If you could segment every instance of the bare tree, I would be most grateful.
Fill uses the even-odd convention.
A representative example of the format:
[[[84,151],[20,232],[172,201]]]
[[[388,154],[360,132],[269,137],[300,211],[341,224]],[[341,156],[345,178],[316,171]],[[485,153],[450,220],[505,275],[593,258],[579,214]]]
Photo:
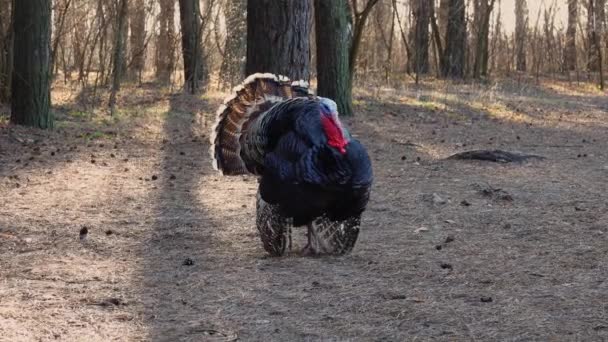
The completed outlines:
[[[414,19],[415,26],[414,27],[414,58],[412,67],[416,74],[425,74],[429,72],[429,26],[432,13],[432,6],[434,6],[434,0],[415,0],[412,6],[412,12]]]
[[[232,87],[239,83],[244,78],[244,71],[247,41],[247,0],[231,0],[224,3],[224,14],[226,22],[226,32],[224,50],[220,72],[221,83],[223,87]]]
[[[479,78],[482,76],[487,76],[488,71],[489,51],[489,26],[491,14],[496,0],[473,0],[474,8],[474,14],[475,40],[475,48],[473,72],[473,78]]]
[[[11,0],[0,0],[0,103],[4,103],[9,101],[10,95],[13,61],[13,8]]]
[[[351,78],[353,78],[356,67],[356,63],[365,26],[370,13],[373,8],[378,2],[380,0],[367,0],[365,5],[361,10],[360,8],[358,0],[351,0],[352,14],[354,25],[349,61],[349,65]]]
[[[198,93],[201,87],[201,82],[203,71],[201,37],[201,19],[200,4],[198,0],[179,0],[181,29],[182,37],[182,47],[184,66],[184,77],[186,89],[192,94]]]
[[[125,29],[127,17],[127,0],[120,0],[118,7],[118,11],[116,19],[115,42],[114,40],[113,59],[114,61],[112,75],[112,82],[109,106],[111,115],[115,115],[116,101],[116,97],[120,87],[121,80],[124,69],[122,63],[124,63],[124,42],[126,38],[122,33],[125,32]]]
[[[50,91],[51,69],[51,0],[22,0],[14,2],[14,64],[12,82],[11,119],[12,123],[43,128],[51,128],[53,124],[53,118],[50,110],[51,104]]]
[[[338,109],[341,115],[352,115],[352,106],[351,83],[349,65],[349,57],[351,38],[349,30],[350,18],[347,0],[328,1],[324,0],[315,0],[316,39],[317,49],[317,66],[318,94],[335,100],[338,105]]]
[[[515,5],[516,26],[515,29],[516,60],[516,67],[518,71],[526,72],[526,38],[528,26],[528,12],[527,7],[526,0],[516,0]]]
[[[444,77],[463,78],[465,74],[466,54],[466,23],[465,19],[466,7],[464,0],[449,0],[448,7],[448,15],[445,40],[446,44],[442,62],[442,74]]]
[[[602,65],[601,38],[604,32],[605,16],[605,0],[588,0],[587,5],[587,27],[588,53],[587,70],[594,72],[598,72]]]
[[[176,39],[174,18],[175,16],[175,0],[160,0],[159,31],[157,38],[156,51],[156,76],[159,81],[163,83],[167,83],[170,81],[170,77],[175,67],[175,43]]]
[[[138,79],[141,80],[141,76],[145,66],[146,31],[146,8],[144,0],[133,0],[133,6],[130,12],[129,18],[130,28],[130,50],[131,61],[129,67],[129,73],[132,80]]]
[[[312,21],[312,7],[311,0],[268,1],[258,0],[248,0],[247,13],[247,50],[246,73],[251,74],[259,72],[269,72],[286,76],[292,79],[309,79],[310,56],[311,52],[309,39]]]
[[[578,0],[568,0],[568,23],[567,27],[565,48],[564,55],[564,71],[572,71],[576,70],[577,64],[576,39],[576,29],[578,18]]]

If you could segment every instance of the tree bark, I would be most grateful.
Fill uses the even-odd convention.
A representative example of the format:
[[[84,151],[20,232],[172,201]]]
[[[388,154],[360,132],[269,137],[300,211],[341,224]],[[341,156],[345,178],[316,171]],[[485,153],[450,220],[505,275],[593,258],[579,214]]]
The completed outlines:
[[[604,8],[605,4],[605,0],[589,0],[587,4],[588,21],[587,22],[587,37],[589,46],[588,53],[588,59],[587,70],[593,72],[598,72],[600,69],[602,61],[601,44],[601,38],[604,31],[605,17],[605,12]]]
[[[414,21],[414,53],[413,70],[418,74],[427,74],[429,71],[429,27],[432,10],[432,6],[434,6],[434,0],[415,0],[412,6]]]
[[[0,0],[0,103],[8,103],[10,99],[11,93],[13,59],[13,8],[11,0]]]
[[[564,54],[564,71],[572,71],[576,70],[577,66],[576,36],[576,29],[578,18],[578,5],[577,0],[568,0],[568,22],[566,36],[566,42]]]
[[[466,31],[466,6],[464,0],[450,0],[448,7],[448,14],[445,40],[446,44],[441,65],[443,77],[464,78],[465,72],[467,36]]]
[[[145,65],[146,29],[145,31],[146,15],[145,3],[144,0],[133,0],[134,5],[130,14],[130,29],[131,33],[130,38],[130,51],[131,59],[129,72],[131,80],[141,79],[141,75],[144,69]]]
[[[221,83],[223,87],[233,87],[242,81],[244,77],[245,65],[244,63],[247,49],[247,0],[233,0],[225,2],[224,9],[224,13],[226,20],[226,35],[224,53],[220,71],[221,79]]]
[[[489,24],[492,10],[494,6],[495,0],[474,0],[474,5],[475,19],[474,19],[476,30],[476,43],[474,64],[473,71],[473,78],[479,78],[488,74],[489,48]]]
[[[447,35],[447,31],[450,13],[449,13],[452,0],[440,0],[439,4],[438,17],[438,23],[439,31],[441,39],[445,39]],[[447,45],[447,41],[443,40],[442,42],[445,47]]]
[[[125,31],[127,11],[127,0],[120,0],[117,16],[116,31],[113,54],[114,62],[112,76],[112,85],[109,103],[110,112],[113,116],[115,112],[116,98],[117,94],[120,89],[121,78],[123,77],[124,65],[123,67],[124,59],[124,42],[126,38],[121,34]]]
[[[202,58],[201,35],[201,23],[200,19],[201,15],[200,8],[200,4],[198,0],[179,0],[182,41],[182,50],[184,66],[184,75],[185,87],[190,94],[195,94],[199,92],[201,87],[200,79],[203,71]]]
[[[526,40],[527,30],[528,26],[527,5],[525,0],[516,0],[515,5],[515,11],[516,21],[515,34],[516,56],[516,67],[517,71],[524,72],[527,70],[526,55]]]
[[[332,99],[338,104],[338,110],[341,115],[348,116],[353,115],[352,106],[351,81],[349,63],[351,38],[349,30],[350,18],[347,0],[336,0],[332,1],[322,0],[315,0],[316,45],[317,49],[317,67],[318,95]]]
[[[51,0],[20,0],[14,2],[14,64],[12,82],[11,123],[42,128],[53,128],[53,118],[50,110],[51,102],[50,94],[51,64]]]
[[[358,1],[356,0],[351,0],[352,8],[352,16],[354,23],[354,31],[352,39],[351,46],[349,62],[350,73],[351,79],[354,78],[354,73],[355,73],[357,57],[358,57],[360,44],[362,39],[363,33],[367,20],[372,9],[377,4],[379,0],[367,0],[366,6],[359,12]],[[352,21],[351,24],[352,27]]]
[[[247,50],[246,75],[261,72],[268,72],[283,75],[295,80],[302,79],[307,81],[310,77],[309,73],[311,54],[309,37],[311,32],[312,12],[312,5],[310,0],[286,0],[282,1],[270,0],[248,0],[247,9]]]
[[[156,77],[158,81],[165,84],[170,82],[170,78],[172,73],[175,68],[175,31],[174,27],[175,5],[175,0],[160,0],[159,33],[157,38],[156,55]]]

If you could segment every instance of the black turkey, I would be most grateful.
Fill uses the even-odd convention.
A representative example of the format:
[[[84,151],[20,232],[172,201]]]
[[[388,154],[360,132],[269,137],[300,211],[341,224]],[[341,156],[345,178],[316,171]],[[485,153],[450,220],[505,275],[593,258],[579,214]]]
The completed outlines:
[[[225,175],[253,174],[259,176],[256,223],[265,250],[272,255],[279,256],[285,252],[291,227],[308,226],[308,243],[303,252],[307,254],[343,254],[351,251],[357,240],[362,214],[368,202],[373,177],[371,164],[368,154],[360,142],[352,138],[338,117],[336,103],[330,99],[314,96],[303,81],[292,82],[285,77],[268,74],[256,74],[247,78],[224,103],[218,111],[217,121],[212,130],[211,141],[211,152],[215,167]]]

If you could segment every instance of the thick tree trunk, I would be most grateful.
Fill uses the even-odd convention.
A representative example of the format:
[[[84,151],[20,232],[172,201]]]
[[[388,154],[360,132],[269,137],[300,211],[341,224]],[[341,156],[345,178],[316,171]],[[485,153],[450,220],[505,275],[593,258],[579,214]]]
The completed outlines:
[[[243,80],[245,72],[245,60],[247,48],[247,0],[234,0],[225,2],[224,13],[226,20],[226,40],[220,74],[221,80],[222,87],[233,87]]]
[[[444,77],[463,78],[465,74],[466,52],[466,40],[467,36],[466,31],[466,7],[464,0],[450,0],[448,7],[448,16],[445,40],[446,44],[442,62],[442,74]]]
[[[360,12],[358,5],[358,1],[352,0],[352,11],[351,15],[354,20],[354,30],[351,44],[351,48],[349,62],[350,76],[353,80],[356,67],[356,63],[359,52],[360,44],[363,36],[363,32],[368,18],[370,13],[373,8],[380,0],[368,0],[364,8]]]
[[[316,43],[317,47],[317,67],[318,95],[332,99],[337,103],[340,114],[348,116],[353,114],[352,106],[351,83],[349,69],[349,55],[351,40],[349,29],[350,18],[347,0],[336,0],[332,1],[320,0],[315,0]]]
[[[114,8],[114,10],[113,33],[114,45],[120,38],[122,50],[120,56],[120,61],[116,60],[117,55],[113,54],[113,60],[112,58],[113,65],[116,65],[120,67],[119,75],[121,79],[119,80],[123,81],[127,78],[128,58],[127,54],[128,48],[128,36],[129,30],[128,21],[130,0],[113,0],[118,7]],[[122,25],[120,27],[120,20],[117,18],[124,15]]]
[[[516,67],[517,71],[525,72],[527,70],[526,55],[526,38],[528,23],[527,9],[527,5],[525,0],[516,0],[515,7],[516,24],[515,33],[516,57]]]
[[[51,103],[50,93],[51,63],[51,0],[20,0],[14,2],[14,64],[12,82],[11,118],[12,123],[42,128],[50,128],[54,125],[50,109]]]
[[[117,16],[116,29],[116,33],[114,45],[113,55],[114,62],[112,76],[112,84],[109,105],[111,114],[114,115],[115,111],[116,97],[120,87],[121,80],[123,76],[124,66],[123,67],[124,59],[124,52],[125,50],[124,45],[126,38],[121,33],[125,31],[127,11],[127,0],[120,0]]]
[[[475,24],[476,29],[475,54],[473,73],[473,78],[479,78],[488,74],[489,48],[489,26],[491,14],[494,6],[495,0],[474,0]]]
[[[434,6],[434,0],[415,0],[412,6],[414,21],[414,59],[412,67],[416,74],[425,74],[429,72],[429,27],[432,10],[432,6]]]
[[[576,36],[576,31],[578,16],[578,7],[577,0],[568,0],[568,22],[566,36],[566,41],[564,55],[564,71],[572,71],[576,70],[577,66]]]
[[[203,71],[202,58],[201,36],[200,5],[199,0],[179,0],[181,29],[182,35],[182,50],[184,66],[184,75],[185,87],[190,94],[197,94],[202,86],[200,82]]]
[[[452,0],[440,0],[439,2],[438,19],[438,23],[439,31],[441,39],[445,39],[447,35],[447,31],[449,18],[449,13]],[[447,41],[442,40],[443,46],[446,46]]]
[[[175,31],[174,27],[175,5],[175,0],[160,0],[159,33],[157,38],[156,55],[156,76],[158,81],[165,84],[170,82],[170,78],[175,66]]]
[[[8,103],[10,99],[11,93],[13,58],[13,9],[11,0],[0,0],[0,103]]]
[[[283,75],[296,80],[300,79],[308,80],[311,54],[309,37],[311,32],[312,12],[312,5],[310,0],[286,0],[282,1],[270,0],[248,0],[247,9],[247,50],[246,75],[261,72],[268,72]]]
[[[133,0],[134,5],[130,14],[130,29],[131,33],[130,38],[130,50],[131,60],[129,72],[131,80],[135,80],[140,79],[145,66],[145,56],[146,34],[145,27],[146,19],[145,0]]]
[[[587,7],[588,18],[587,25],[587,37],[589,46],[588,53],[588,63],[587,65],[588,71],[596,72],[600,70],[602,61],[601,44],[601,38],[604,32],[605,16],[605,12],[604,8],[605,4],[605,0],[588,0]]]

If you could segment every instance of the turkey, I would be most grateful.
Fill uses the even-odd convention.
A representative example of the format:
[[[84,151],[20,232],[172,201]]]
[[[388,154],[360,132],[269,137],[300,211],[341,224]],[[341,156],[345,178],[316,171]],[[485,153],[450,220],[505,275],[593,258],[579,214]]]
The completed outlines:
[[[351,251],[357,240],[362,214],[368,202],[373,178],[371,162],[365,149],[359,141],[353,139],[338,117],[336,103],[330,99],[314,96],[304,81],[291,82],[288,78],[271,74],[255,74],[248,77],[219,108],[211,136],[211,151],[214,167],[224,175],[252,174],[258,176],[259,185],[256,200],[256,223],[265,251],[274,256],[284,255],[287,245],[291,246],[291,227],[307,226],[308,243],[302,251],[305,255],[328,254],[344,254]]]

